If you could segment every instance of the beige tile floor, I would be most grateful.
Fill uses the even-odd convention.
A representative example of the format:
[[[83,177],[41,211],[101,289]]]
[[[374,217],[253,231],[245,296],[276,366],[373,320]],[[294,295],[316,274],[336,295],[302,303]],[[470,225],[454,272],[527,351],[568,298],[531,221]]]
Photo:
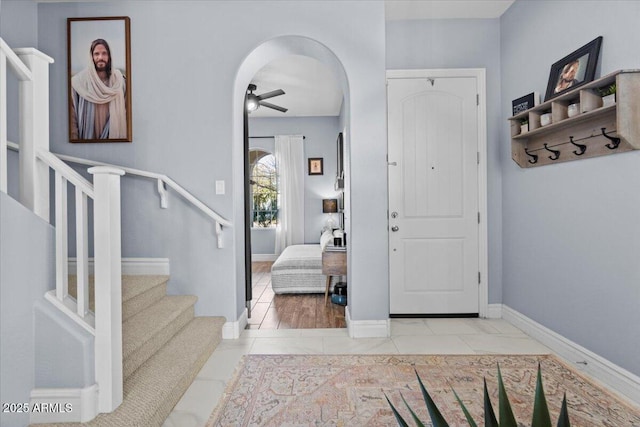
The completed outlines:
[[[205,425],[211,413],[217,404],[241,357],[247,354],[491,354],[551,354],[549,349],[502,319],[391,319],[391,338],[369,338],[349,339],[346,329],[251,330],[245,330],[238,340],[223,340],[206,363],[195,380],[164,423],[163,427],[197,427]]]

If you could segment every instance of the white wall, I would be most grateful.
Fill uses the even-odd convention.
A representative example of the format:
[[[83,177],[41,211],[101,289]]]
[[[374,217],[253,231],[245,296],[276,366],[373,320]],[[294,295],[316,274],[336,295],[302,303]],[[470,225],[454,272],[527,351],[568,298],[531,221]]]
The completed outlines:
[[[386,138],[384,70],[384,10],[382,2],[354,1],[332,2],[317,1],[293,2],[112,1],[96,3],[38,3],[38,48],[56,59],[51,72],[51,145],[53,151],[167,174],[235,224],[235,229],[225,231],[226,249],[216,249],[212,223],[174,194],[168,210],[159,210],[154,182],[128,177],[122,191],[123,221],[123,257],[169,257],[173,263],[169,292],[199,295],[196,314],[218,314],[235,321],[244,309],[244,280],[241,266],[242,242],[242,218],[236,208],[243,201],[234,196],[235,185],[241,185],[235,151],[242,142],[233,127],[239,101],[233,98],[236,75],[244,59],[264,42],[282,35],[300,35],[317,41],[333,53],[344,68],[350,95],[352,223],[350,246],[351,319],[385,319],[388,315],[388,282],[386,221],[386,185]],[[127,16],[131,17],[132,71],[130,78],[133,101],[133,144],[69,144],[67,134],[66,17]],[[227,195],[214,195],[215,180],[226,181]],[[250,14],[269,25],[242,26]]]
[[[33,308],[35,303],[42,300],[46,291],[54,286],[54,233],[52,227],[9,196],[0,191],[0,335],[1,339],[0,352],[0,401],[4,403],[18,403],[29,402],[30,393],[35,384],[35,374],[36,346],[34,340],[34,332],[35,326]],[[3,410],[0,414],[0,425],[10,427],[28,425],[29,413],[5,413]]]
[[[597,76],[627,68],[639,68],[640,33],[637,29],[640,18],[640,1],[594,1],[588,2],[562,1],[517,1],[501,19],[502,101],[501,155],[503,179],[503,303],[530,318],[635,374],[640,376],[640,359],[637,354],[640,343],[640,262],[640,224],[640,151],[521,170],[511,159],[509,129],[506,119],[511,115],[511,100],[533,91],[545,92],[551,64],[601,35],[603,39]],[[602,18],[615,15],[613,20]]]

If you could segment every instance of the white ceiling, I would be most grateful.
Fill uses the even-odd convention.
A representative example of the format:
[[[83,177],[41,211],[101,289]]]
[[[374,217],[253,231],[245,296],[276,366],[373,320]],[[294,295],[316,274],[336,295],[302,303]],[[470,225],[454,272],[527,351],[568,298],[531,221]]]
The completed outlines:
[[[250,117],[293,117],[316,116],[339,116],[342,103],[342,93],[332,72],[320,62],[309,57],[292,55],[270,63],[259,71],[251,81],[258,87],[254,93],[258,95],[277,89],[283,89],[286,94],[265,101],[287,108],[288,112],[284,113],[268,108],[262,107],[250,114]],[[514,0],[385,0],[385,20],[426,19],[485,19],[498,18],[510,7]]]

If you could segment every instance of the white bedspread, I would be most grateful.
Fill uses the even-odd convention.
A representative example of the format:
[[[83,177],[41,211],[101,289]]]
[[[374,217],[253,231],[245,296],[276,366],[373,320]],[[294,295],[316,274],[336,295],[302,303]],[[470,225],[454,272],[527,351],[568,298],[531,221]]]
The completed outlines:
[[[322,274],[322,252],[320,244],[309,244],[307,245],[292,245],[287,247],[273,264],[271,270],[271,281],[273,290],[276,294],[291,293],[324,293],[326,285],[326,276]],[[337,281],[337,277],[332,277],[332,285]]]

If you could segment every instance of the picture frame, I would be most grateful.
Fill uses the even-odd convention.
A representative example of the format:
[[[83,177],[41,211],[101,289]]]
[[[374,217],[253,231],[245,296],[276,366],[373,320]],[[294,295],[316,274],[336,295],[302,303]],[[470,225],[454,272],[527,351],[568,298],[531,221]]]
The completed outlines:
[[[514,116],[533,107],[539,103],[539,93],[533,92],[516,99],[512,101],[512,115]]]
[[[130,29],[130,18],[125,16],[97,17],[67,18],[67,58],[69,143],[78,143],[97,142],[101,143],[114,142],[132,142],[132,108]]]
[[[552,65],[549,78],[545,97],[545,101],[549,100],[594,80],[599,53],[603,38],[600,36],[558,61]]]
[[[323,158],[309,158],[308,161],[308,175],[323,175]]]

